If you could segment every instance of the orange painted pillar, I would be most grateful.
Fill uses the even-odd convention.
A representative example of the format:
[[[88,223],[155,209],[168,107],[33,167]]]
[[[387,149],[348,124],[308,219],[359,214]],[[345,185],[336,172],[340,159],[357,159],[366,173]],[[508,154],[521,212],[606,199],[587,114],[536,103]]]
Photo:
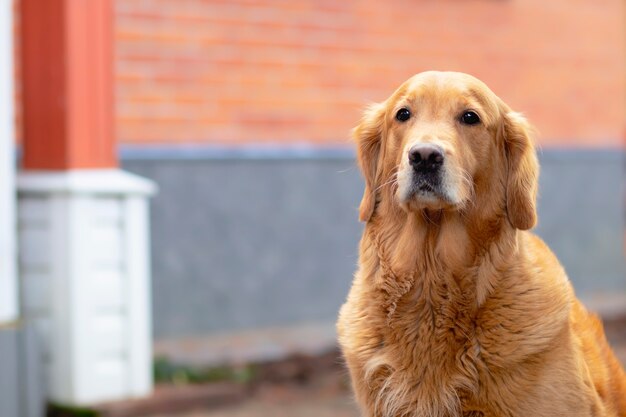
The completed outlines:
[[[23,138],[23,170],[62,170],[92,168],[111,168],[117,166],[114,134],[113,95],[113,0],[20,0],[20,14],[24,133]]]

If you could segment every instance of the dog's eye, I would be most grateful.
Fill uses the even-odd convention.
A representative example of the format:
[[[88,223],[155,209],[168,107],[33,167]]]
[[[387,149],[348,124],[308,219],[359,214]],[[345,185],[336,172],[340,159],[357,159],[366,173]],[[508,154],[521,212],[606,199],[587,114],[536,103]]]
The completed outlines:
[[[467,111],[462,114],[461,118],[461,122],[468,125],[474,125],[479,123],[480,122],[480,118],[479,117],[475,112],[471,111]]]
[[[410,111],[406,108],[402,108],[400,109],[399,109],[395,116],[397,120],[403,122],[409,119],[411,115]]]

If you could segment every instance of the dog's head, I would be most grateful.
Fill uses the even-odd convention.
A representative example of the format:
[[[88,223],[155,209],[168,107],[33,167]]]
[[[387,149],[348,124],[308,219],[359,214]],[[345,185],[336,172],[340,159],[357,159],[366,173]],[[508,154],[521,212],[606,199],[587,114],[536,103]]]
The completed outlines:
[[[366,187],[360,208],[360,219],[367,222],[374,213],[378,203],[388,199],[390,204],[396,204],[406,211],[435,210],[464,210],[476,205],[478,196],[492,200],[491,205],[502,205],[512,226],[519,229],[530,229],[536,222],[535,206],[537,187],[538,166],[528,124],[522,116],[512,111],[482,82],[466,74],[449,72],[424,72],[416,75],[404,83],[385,102],[370,106],[360,123],[353,131],[357,144],[358,161],[365,177]]]

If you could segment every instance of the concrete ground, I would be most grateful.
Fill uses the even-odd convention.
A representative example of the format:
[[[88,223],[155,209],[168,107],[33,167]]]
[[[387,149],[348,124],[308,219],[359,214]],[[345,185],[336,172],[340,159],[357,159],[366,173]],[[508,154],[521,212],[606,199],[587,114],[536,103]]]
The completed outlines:
[[[301,380],[290,378],[286,380],[280,378],[260,385],[254,390],[253,394],[234,404],[209,409],[200,407],[196,409],[178,413],[164,413],[151,415],[150,417],[358,417],[359,413],[350,393],[346,371],[339,366],[327,366],[321,365],[322,371],[315,371],[312,377]],[[626,365],[626,317],[605,322],[606,333],[616,353],[622,362]]]
[[[358,412],[350,391],[348,375],[336,350],[317,356],[295,356],[290,359],[260,366],[257,370],[255,380],[250,381],[245,395],[236,396],[227,405],[217,406],[209,401],[203,406],[177,413],[167,412],[150,414],[151,417],[292,417],[359,417]]]
[[[175,415],[177,417],[360,417],[350,393],[345,389],[337,389],[332,380],[328,387],[318,386],[278,386],[265,387],[252,398],[237,405],[222,408],[211,411],[197,410]],[[160,415],[157,417],[174,417],[171,415]]]

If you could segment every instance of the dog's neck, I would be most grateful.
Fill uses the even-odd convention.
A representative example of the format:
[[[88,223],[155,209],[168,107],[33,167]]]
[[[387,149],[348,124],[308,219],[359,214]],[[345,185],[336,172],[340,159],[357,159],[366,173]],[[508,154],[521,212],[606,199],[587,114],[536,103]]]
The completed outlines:
[[[397,221],[391,222],[381,221],[386,216],[376,216],[367,224],[365,233],[377,255],[379,271],[376,284],[384,295],[384,303],[389,319],[393,315],[400,299],[413,290],[431,305],[436,305],[438,294],[445,298],[445,291],[454,291],[464,297],[464,301],[478,309],[498,284],[496,275],[491,268],[502,266],[509,262],[516,247],[517,232],[510,224],[505,215],[495,215],[506,211],[499,207],[490,210],[446,211],[433,211],[407,212],[397,209],[391,214]]]

